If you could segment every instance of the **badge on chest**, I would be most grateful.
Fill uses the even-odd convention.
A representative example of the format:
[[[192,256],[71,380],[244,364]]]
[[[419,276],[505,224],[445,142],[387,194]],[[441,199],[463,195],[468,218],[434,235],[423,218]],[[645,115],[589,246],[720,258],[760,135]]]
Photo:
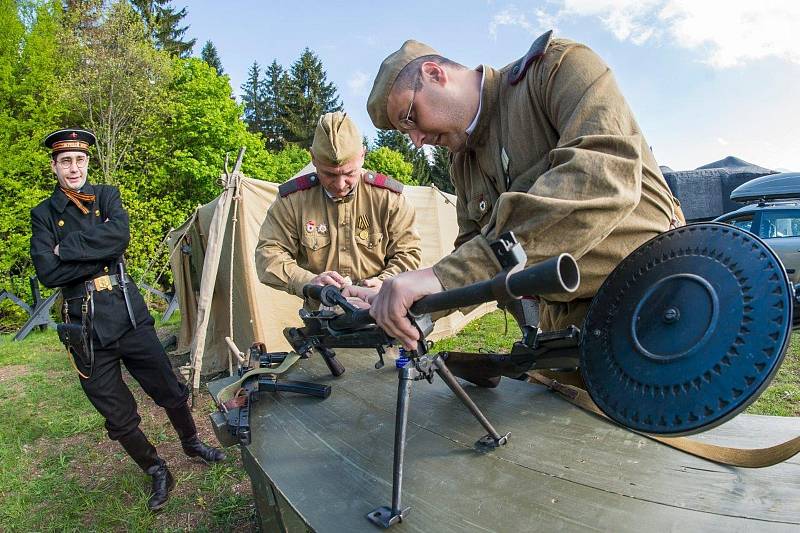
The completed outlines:
[[[328,228],[327,224],[323,222],[318,224],[313,220],[308,220],[305,225],[305,229],[307,233],[312,233],[316,232],[322,235],[327,234],[329,228]]]

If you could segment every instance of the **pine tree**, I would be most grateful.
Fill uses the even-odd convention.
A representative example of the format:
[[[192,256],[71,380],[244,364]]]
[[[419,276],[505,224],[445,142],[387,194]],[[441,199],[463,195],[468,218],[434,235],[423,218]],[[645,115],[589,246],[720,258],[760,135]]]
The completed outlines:
[[[285,113],[283,120],[286,131],[286,141],[295,143],[304,148],[310,148],[316,124],[322,114],[341,110],[342,106],[335,85],[327,80],[327,76],[319,59],[310,49],[306,48],[302,54],[291,67],[289,79],[287,86]]]
[[[222,66],[221,60],[215,47],[212,41],[208,40],[204,45],[201,52],[201,58],[212,67],[213,67],[220,76],[224,74],[224,70]]]
[[[265,119],[263,95],[263,80],[260,65],[255,60],[249,69],[247,81],[241,87],[242,93],[242,101],[244,105],[244,119],[248,126],[248,130],[254,133],[264,131]]]
[[[455,192],[450,176],[450,150],[446,147],[440,146],[436,146],[433,151],[432,158],[432,163],[430,167],[430,182],[441,190],[448,192],[452,194]]]
[[[187,7],[177,10],[171,6],[171,0],[131,0],[132,5],[142,18],[147,28],[153,42],[158,49],[166,51],[172,55],[183,58],[189,57],[197,39],[183,40],[189,26],[179,26],[187,14]]]
[[[262,131],[267,148],[271,150],[279,150],[285,146],[286,128],[284,122],[286,114],[286,103],[289,80],[286,72],[282,66],[274,59],[264,72],[262,91],[264,112],[264,122]]]
[[[431,170],[428,158],[424,150],[421,148],[416,150],[411,162],[413,166],[412,175],[413,179],[418,183],[422,185],[427,185],[430,181]]]
[[[415,149],[412,144],[410,139],[407,135],[396,130],[378,130],[374,148],[386,147],[402,154],[404,158],[407,162],[412,163]]]

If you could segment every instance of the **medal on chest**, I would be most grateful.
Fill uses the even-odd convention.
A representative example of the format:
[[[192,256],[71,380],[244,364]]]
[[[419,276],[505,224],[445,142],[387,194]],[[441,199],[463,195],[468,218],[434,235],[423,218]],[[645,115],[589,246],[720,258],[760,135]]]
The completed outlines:
[[[314,220],[310,220],[306,222],[306,227],[305,225],[306,232],[311,233],[315,231],[316,225],[315,221]]]

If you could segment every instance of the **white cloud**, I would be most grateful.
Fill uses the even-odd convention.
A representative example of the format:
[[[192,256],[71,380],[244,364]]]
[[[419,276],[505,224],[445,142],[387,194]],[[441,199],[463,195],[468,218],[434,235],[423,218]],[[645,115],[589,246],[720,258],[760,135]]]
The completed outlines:
[[[642,44],[656,35],[659,29],[657,25],[653,24],[653,12],[664,0],[563,0],[560,12],[560,17],[591,16],[599,18],[604,26],[620,41],[630,40],[636,44]]]
[[[718,145],[719,144],[723,146],[726,146],[730,144],[726,139],[719,137],[721,138],[717,138]]]
[[[594,18],[617,39],[639,45],[655,41],[667,41],[679,47],[697,51],[701,56],[701,61],[715,68],[728,68],[771,57],[800,64],[800,41],[796,34],[800,24],[800,2],[796,0],[771,0],[766,3],[743,0],[551,0],[545,10],[539,8],[526,10],[510,5],[494,15],[489,25],[489,34],[496,38],[499,26],[518,26],[534,35],[554,27],[561,21],[584,17]]]
[[[525,12],[519,9],[515,5],[511,5],[495,14],[489,24],[489,33],[492,38],[496,39],[498,30],[501,26],[517,26],[529,33],[533,35],[537,35],[551,29],[557,30],[558,15],[549,13],[541,9],[535,9],[532,13],[535,22],[531,22]]]
[[[529,32],[533,32],[533,27],[528,20],[526,15],[514,6],[511,6],[494,15],[489,25],[489,34],[496,40],[498,28],[502,26],[518,26]]]
[[[738,0],[697,2],[688,0],[670,0],[658,14],[659,19],[667,25],[674,40],[680,46],[691,49],[697,48],[708,49],[704,61],[716,68],[731,67],[769,57],[774,57],[800,64],[800,40],[797,36],[797,29],[800,25],[800,3],[795,0],[772,0],[767,3]]]
[[[366,90],[366,86],[369,80],[369,75],[360,70],[355,72],[351,78],[347,82],[348,86],[353,93],[358,95],[365,94]]]

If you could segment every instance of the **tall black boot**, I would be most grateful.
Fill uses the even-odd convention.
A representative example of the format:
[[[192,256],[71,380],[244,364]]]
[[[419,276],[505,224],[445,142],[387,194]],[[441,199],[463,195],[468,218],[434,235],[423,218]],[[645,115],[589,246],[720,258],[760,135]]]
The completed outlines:
[[[119,439],[120,444],[143,471],[152,477],[152,486],[151,495],[148,501],[148,508],[152,511],[160,510],[167,503],[169,492],[175,485],[174,479],[166,466],[166,462],[159,457],[155,448],[140,429],[136,428],[135,430]]]
[[[167,414],[181,441],[183,451],[190,457],[199,457],[208,462],[216,462],[224,460],[227,456],[221,450],[204,444],[198,437],[196,428],[189,405],[185,403],[180,406],[175,408],[165,408]]]

